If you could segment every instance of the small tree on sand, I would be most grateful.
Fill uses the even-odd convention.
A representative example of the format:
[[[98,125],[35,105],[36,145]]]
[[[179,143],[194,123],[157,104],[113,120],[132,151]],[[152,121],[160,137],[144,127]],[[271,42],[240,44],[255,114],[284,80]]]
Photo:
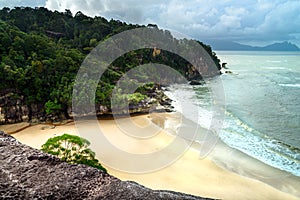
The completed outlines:
[[[41,150],[47,153],[54,155],[58,157],[62,160],[72,164],[84,164],[102,170],[102,171],[107,172],[107,171],[99,162],[95,157],[95,153],[90,149],[87,147],[91,144],[90,143],[89,141],[83,138],[77,136],[66,134],[65,134],[61,136],[58,136],[48,139],[46,143],[42,145],[42,149]]]

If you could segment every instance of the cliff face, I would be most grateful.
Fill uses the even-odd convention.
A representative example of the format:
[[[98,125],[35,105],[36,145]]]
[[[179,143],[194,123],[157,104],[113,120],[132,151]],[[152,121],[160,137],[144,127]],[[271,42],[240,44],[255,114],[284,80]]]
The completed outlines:
[[[72,165],[64,162],[53,156],[27,146],[20,143],[10,136],[0,131],[0,199],[152,199],[205,199],[202,198],[175,192],[167,191],[157,191],[146,188],[136,183],[128,181],[122,181],[110,175],[96,169],[83,165]]]

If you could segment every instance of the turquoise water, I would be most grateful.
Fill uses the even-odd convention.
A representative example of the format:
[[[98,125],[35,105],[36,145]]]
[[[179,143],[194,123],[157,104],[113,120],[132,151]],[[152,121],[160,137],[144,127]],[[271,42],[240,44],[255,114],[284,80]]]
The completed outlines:
[[[227,116],[225,120],[225,126],[220,135],[221,139],[231,146],[240,150],[272,166],[291,172],[296,175],[300,176],[300,52],[218,52],[218,56],[221,58],[222,62],[227,62],[230,69],[233,73],[232,75],[223,75],[222,77],[226,98]]]
[[[289,172],[300,177],[300,52],[241,52],[219,51],[217,54],[221,61],[227,63],[228,70],[232,71],[232,74],[225,74],[221,76],[224,89],[226,107],[225,116],[222,129],[219,133],[219,138],[229,146],[274,167]],[[180,97],[182,102],[182,97],[196,105],[200,110],[200,118],[195,111],[191,110],[190,114],[186,117],[196,121],[202,126],[209,128],[212,114],[211,107],[213,100],[210,94],[210,90],[203,86],[193,86],[189,87],[177,85],[173,86],[172,95]],[[178,91],[185,90],[185,95]]]

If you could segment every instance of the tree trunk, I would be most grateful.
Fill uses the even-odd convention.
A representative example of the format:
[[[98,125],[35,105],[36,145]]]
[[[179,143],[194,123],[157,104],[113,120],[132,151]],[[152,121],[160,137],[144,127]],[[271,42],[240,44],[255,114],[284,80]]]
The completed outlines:
[[[28,121],[31,121],[32,119],[32,113],[33,115],[31,104],[29,104],[28,107]]]
[[[68,112],[68,106],[67,105],[63,105],[63,112],[66,119],[70,119],[71,118]]]

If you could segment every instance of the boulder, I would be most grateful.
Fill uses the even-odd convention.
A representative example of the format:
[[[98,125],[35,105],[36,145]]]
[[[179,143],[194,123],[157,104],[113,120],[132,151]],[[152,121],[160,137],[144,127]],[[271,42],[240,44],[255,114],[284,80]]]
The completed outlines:
[[[202,85],[205,83],[202,81],[196,80],[192,80],[191,82],[190,80],[190,85]]]

